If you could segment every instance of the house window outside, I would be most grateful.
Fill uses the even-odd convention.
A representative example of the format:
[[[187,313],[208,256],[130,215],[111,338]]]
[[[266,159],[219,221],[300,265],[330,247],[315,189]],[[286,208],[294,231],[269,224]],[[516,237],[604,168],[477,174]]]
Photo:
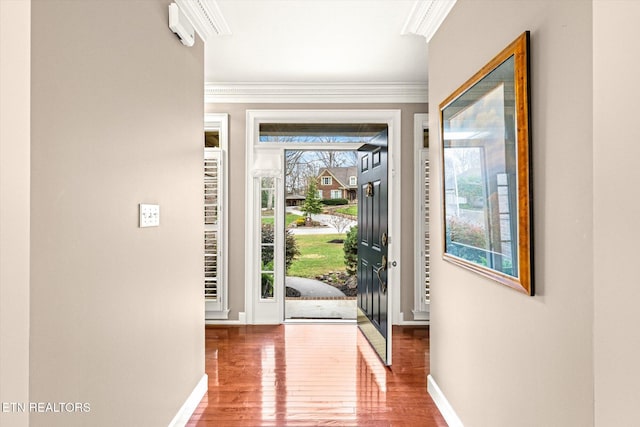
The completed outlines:
[[[320,199],[324,199],[323,191],[322,190],[318,190],[317,193],[317,197]]]
[[[355,176],[351,176],[349,179],[349,185],[352,186],[356,186],[357,184],[357,177]]]
[[[340,190],[331,190],[331,199],[337,199],[342,198],[342,191]]]
[[[328,176],[323,176],[321,182],[323,186],[328,186],[332,185],[332,177]]]

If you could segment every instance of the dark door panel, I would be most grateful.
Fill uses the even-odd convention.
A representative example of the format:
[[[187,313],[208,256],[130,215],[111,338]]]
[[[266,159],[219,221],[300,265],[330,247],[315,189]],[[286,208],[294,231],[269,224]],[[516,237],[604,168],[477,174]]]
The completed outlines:
[[[368,144],[359,151],[359,160],[358,181],[359,185],[358,204],[358,225],[359,229],[358,242],[358,325],[383,361],[388,364],[391,338],[388,334],[387,270],[386,266],[388,254],[387,242],[388,230],[388,214],[387,131],[376,137],[375,144]]]

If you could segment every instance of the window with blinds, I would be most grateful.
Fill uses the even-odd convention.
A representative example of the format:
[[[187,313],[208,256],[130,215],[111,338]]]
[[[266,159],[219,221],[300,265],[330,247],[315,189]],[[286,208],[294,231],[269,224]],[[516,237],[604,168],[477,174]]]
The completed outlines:
[[[423,248],[424,264],[424,295],[425,303],[430,303],[430,249],[429,226],[429,176],[430,168],[428,155],[423,156],[423,175],[424,183],[423,187],[424,225],[424,244]]]
[[[205,116],[203,167],[204,177],[203,184],[204,241],[203,268],[204,272],[205,322],[211,322],[228,319],[229,314],[228,303],[227,257],[228,237],[226,207],[228,201],[227,188],[228,114],[208,113]]]
[[[429,305],[430,299],[430,248],[429,225],[429,201],[430,175],[429,152],[429,128],[423,130],[423,153],[421,158],[423,166],[423,199],[422,201],[424,217],[423,231],[424,235],[423,258],[424,256],[424,303]]]
[[[219,172],[220,166],[220,152],[216,150],[205,150],[204,169],[204,267],[204,293],[207,300],[217,301],[219,297],[218,290],[218,268],[220,256],[219,246],[220,224],[219,218],[220,186]]]
[[[414,137],[414,141],[417,153],[415,164],[415,219],[416,236],[414,241],[415,247],[415,259],[414,306],[414,320],[420,321],[424,320],[429,321],[430,317],[430,238],[429,230],[430,214],[429,206],[430,198],[430,168],[429,131],[426,127],[428,118],[426,114],[422,115],[416,115],[416,127]]]

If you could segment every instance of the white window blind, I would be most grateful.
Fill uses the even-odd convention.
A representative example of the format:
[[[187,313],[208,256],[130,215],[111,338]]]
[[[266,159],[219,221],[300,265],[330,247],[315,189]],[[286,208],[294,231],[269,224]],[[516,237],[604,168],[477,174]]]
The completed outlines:
[[[430,301],[430,248],[429,225],[429,179],[430,168],[428,154],[423,157],[423,178],[424,180],[423,184],[424,228],[424,244],[423,248],[424,264],[424,301],[427,305]]]
[[[204,293],[207,301],[219,301],[219,275],[220,247],[219,243],[220,229],[219,215],[220,211],[221,180],[219,175],[220,171],[220,151],[216,149],[206,149],[204,163],[204,245],[205,249],[204,254]]]

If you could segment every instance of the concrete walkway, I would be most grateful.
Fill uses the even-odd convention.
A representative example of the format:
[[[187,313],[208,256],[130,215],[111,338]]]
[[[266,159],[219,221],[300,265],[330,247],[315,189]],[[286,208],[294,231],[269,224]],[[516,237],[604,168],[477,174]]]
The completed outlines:
[[[287,276],[285,279],[285,285],[294,289],[301,293],[301,297],[342,297],[346,296],[342,291],[332,286],[317,280],[305,278]]]
[[[339,233],[337,229],[334,226],[330,225],[332,216],[325,214],[316,214],[312,216],[313,220],[322,224],[324,226],[318,227],[291,227],[290,229],[293,234],[335,234]],[[305,214],[294,207],[288,207],[287,212],[303,216]],[[357,225],[357,221],[351,221],[347,220],[348,225],[341,233],[347,233],[351,227]]]

